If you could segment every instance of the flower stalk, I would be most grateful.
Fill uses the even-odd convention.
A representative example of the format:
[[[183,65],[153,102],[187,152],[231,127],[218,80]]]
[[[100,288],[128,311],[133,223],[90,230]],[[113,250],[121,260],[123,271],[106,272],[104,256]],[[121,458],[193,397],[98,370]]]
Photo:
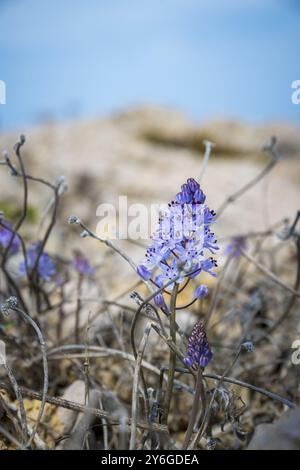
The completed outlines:
[[[171,348],[170,353],[168,379],[166,394],[165,398],[164,419],[164,423],[167,424],[172,396],[174,380],[175,369],[176,359],[176,354]],[[176,303],[178,291],[178,285],[175,281],[172,291],[170,303],[170,338],[176,346]]]

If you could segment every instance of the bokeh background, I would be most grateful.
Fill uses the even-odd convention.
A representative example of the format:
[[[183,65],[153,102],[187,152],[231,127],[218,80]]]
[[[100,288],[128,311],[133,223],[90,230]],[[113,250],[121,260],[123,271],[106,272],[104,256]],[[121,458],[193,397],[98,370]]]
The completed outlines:
[[[104,115],[129,106],[152,103],[179,109],[191,118],[202,121],[215,117],[242,119],[256,123],[267,121],[300,121],[299,108],[291,103],[291,82],[299,77],[300,19],[300,3],[296,0],[163,0],[51,0],[0,0],[0,78],[7,83],[7,105],[0,107],[0,129],[14,129],[47,120]]]

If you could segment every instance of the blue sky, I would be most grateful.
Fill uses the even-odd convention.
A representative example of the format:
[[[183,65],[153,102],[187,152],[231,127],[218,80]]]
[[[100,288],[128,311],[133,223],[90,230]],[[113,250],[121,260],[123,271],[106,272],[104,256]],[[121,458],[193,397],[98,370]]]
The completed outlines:
[[[300,107],[291,103],[291,82],[300,78],[300,6],[298,0],[9,0],[0,0],[0,79],[6,82],[6,105],[0,105],[0,130],[31,126],[44,116],[62,119],[73,117],[102,115],[134,105],[149,103],[170,106],[182,111],[193,119],[200,120],[223,117],[238,118],[252,122],[273,121],[291,121],[300,123]]]

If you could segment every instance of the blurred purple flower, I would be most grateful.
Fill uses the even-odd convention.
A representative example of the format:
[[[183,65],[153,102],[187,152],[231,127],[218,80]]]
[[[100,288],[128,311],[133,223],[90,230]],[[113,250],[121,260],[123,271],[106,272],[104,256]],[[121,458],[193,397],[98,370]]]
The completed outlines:
[[[187,355],[184,361],[188,367],[192,367],[196,362],[200,367],[205,368],[213,357],[209,344],[207,340],[206,333],[203,324],[199,321],[193,328],[191,335],[189,338],[188,343]]]
[[[61,287],[68,282],[69,279],[67,271],[66,272],[62,272],[56,273],[56,274],[53,280],[55,283],[57,287]]]
[[[90,264],[89,260],[84,256],[80,250],[74,250],[74,258],[72,262],[72,264],[73,268],[81,274],[86,275],[91,275],[94,273],[94,269]]]
[[[7,222],[2,222],[3,226],[0,226],[0,244],[5,250],[9,245],[11,243],[9,252],[11,253],[9,254],[14,254],[18,252],[21,244],[20,239],[17,234],[12,233],[12,225],[11,223],[6,221]]]
[[[241,250],[246,248],[246,241],[245,237],[239,236],[235,237],[233,237],[230,243],[226,246],[225,251],[225,255],[231,255],[235,257],[239,257],[241,254]]]
[[[48,281],[56,274],[55,264],[52,258],[46,252],[42,252],[39,258],[38,264],[37,271],[39,275],[43,280]],[[31,244],[27,251],[27,262],[28,270],[31,270],[35,265],[41,246],[41,241],[35,244]],[[19,264],[19,272],[23,277],[26,273],[25,260]]]

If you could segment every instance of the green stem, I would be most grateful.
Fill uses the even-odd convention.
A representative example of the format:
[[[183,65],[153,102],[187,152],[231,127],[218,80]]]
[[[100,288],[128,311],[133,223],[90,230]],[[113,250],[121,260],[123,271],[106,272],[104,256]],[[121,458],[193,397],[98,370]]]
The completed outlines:
[[[165,401],[164,420],[163,418],[164,422],[167,426],[168,417],[170,409],[170,405],[172,397],[173,390],[174,376],[175,370],[176,356],[175,352],[171,349],[170,352],[170,356],[168,376],[168,380]],[[179,284],[175,283],[172,291],[170,303],[170,337],[173,343],[176,344],[176,302],[178,290],[178,285]]]
[[[199,404],[199,400],[201,400],[202,410],[202,414],[204,414],[206,403],[206,399],[205,390],[203,382],[203,376],[201,367],[198,368],[197,378],[195,388],[195,393],[191,413],[182,449],[185,450],[187,449],[192,435],[194,427],[198,412]]]

